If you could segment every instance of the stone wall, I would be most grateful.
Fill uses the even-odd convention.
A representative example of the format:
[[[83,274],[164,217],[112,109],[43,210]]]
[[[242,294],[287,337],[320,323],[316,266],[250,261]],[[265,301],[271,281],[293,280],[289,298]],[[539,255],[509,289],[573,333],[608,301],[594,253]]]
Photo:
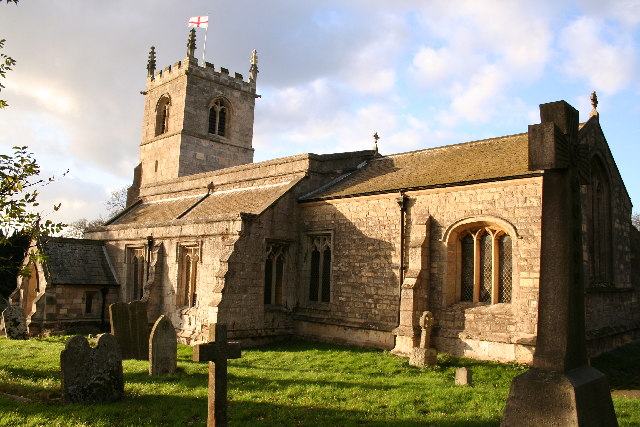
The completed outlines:
[[[531,338],[535,333],[537,318],[537,293],[538,289],[541,187],[541,176],[523,179],[457,187],[405,192],[407,205],[405,246],[416,237],[412,233],[425,233],[425,227],[412,228],[412,224],[422,224],[428,220],[430,225],[429,275],[422,286],[428,285],[428,308],[436,317],[435,342],[439,350],[467,356],[513,361],[514,355],[525,361],[531,357]],[[302,233],[323,230],[332,231],[334,256],[332,283],[332,303],[327,305],[303,304],[296,312],[296,321],[315,325],[300,328],[304,334],[325,340],[335,331],[337,341],[348,340],[348,334],[338,334],[335,327],[327,327],[327,334],[322,333],[319,324],[344,325],[362,330],[375,331],[377,346],[387,348],[393,346],[392,330],[398,325],[400,248],[400,211],[396,193],[305,203],[301,203]],[[511,304],[466,307],[450,299],[455,264],[449,241],[457,226],[463,226],[471,221],[503,224],[512,237],[514,259],[513,272],[513,299]],[[490,342],[499,342],[505,349],[495,357],[488,356],[483,348]],[[301,289],[305,288],[305,275],[301,279]],[[300,267],[304,274],[306,267],[303,262]],[[354,335],[353,343],[359,343]]]

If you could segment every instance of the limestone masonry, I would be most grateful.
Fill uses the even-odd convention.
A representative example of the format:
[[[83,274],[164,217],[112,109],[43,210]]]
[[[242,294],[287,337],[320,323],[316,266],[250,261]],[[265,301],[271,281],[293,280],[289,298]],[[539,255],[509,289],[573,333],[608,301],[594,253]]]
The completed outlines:
[[[211,323],[226,323],[230,339],[254,345],[289,336],[388,349],[407,358],[420,346],[420,318],[426,310],[432,313],[431,349],[482,359],[530,362],[536,345],[539,281],[543,170],[530,170],[528,159],[532,146],[528,133],[386,156],[374,150],[321,155],[307,153],[253,164],[252,138],[258,69],[257,53],[253,52],[248,79],[208,63],[200,65],[194,55],[195,37],[191,32],[185,60],[156,72],[154,47],[149,55],[140,157],[129,192],[127,208],[105,224],[86,233],[86,239],[53,239],[41,245],[52,256],[17,287],[11,301],[24,307],[31,333],[105,326],[105,307],[114,302],[147,301],[149,325],[163,314],[173,323],[181,343],[206,343]],[[638,338],[640,234],[631,224],[631,202],[595,113],[579,129],[578,142],[585,147],[586,183],[581,190],[587,341],[591,356]]]

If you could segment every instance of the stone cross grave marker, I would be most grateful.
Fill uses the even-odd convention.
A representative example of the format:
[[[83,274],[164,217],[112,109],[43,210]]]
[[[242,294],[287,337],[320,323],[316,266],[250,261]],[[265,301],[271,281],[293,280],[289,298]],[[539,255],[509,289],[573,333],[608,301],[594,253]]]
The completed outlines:
[[[156,321],[152,329],[149,340],[149,375],[156,376],[171,374],[175,373],[177,365],[177,336],[173,324],[166,316],[162,315]]]
[[[60,360],[62,379],[63,400],[64,404],[72,404],[76,403],[85,404],[105,403],[120,400],[124,394],[124,384],[122,364],[122,360],[117,342],[114,336],[110,334],[100,334],[98,338],[96,347],[92,349],[85,337],[78,335],[74,336],[66,343],[65,348],[60,355]]]
[[[543,425],[584,426],[588,425],[611,426],[617,423],[606,376],[587,364],[584,313],[582,226],[580,184],[588,184],[589,158],[585,146],[578,143],[578,111],[564,101],[540,105],[541,124],[529,126],[529,170],[543,170],[539,297],[537,337],[532,369],[513,379],[501,426],[538,426]]]
[[[430,348],[430,337],[434,322],[434,317],[430,311],[425,311],[421,316],[419,322],[421,329],[421,335],[419,347],[414,347],[409,362],[409,364],[413,366],[422,366],[435,365],[437,362],[437,353],[436,349]]]
[[[200,344],[194,347],[193,361],[198,362],[209,361],[208,414],[207,427],[223,427],[228,425],[227,416],[227,359],[241,358],[241,348],[239,343],[235,342],[227,342],[227,327],[223,324],[210,324],[209,331],[209,338],[210,342],[205,344]]]
[[[24,312],[21,307],[9,305],[2,312],[2,320],[7,338],[12,339],[19,339],[24,340],[28,339],[28,334]]]
[[[128,303],[120,302],[109,305],[109,315],[111,327],[111,332],[118,341],[123,359],[130,359],[147,360],[149,356],[149,333],[147,315],[147,303],[142,301],[135,301]]]

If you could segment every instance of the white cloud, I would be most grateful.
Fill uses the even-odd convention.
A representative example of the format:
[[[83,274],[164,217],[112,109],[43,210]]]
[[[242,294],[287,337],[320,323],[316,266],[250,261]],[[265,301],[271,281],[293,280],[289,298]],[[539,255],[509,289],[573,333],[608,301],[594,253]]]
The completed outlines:
[[[564,70],[569,76],[587,80],[594,89],[611,94],[617,93],[633,84],[637,84],[636,80],[640,70],[637,46],[632,46],[627,40],[615,38],[615,31],[610,31],[601,20],[590,17],[582,16],[567,26],[560,37],[560,44],[566,56],[563,66]]]

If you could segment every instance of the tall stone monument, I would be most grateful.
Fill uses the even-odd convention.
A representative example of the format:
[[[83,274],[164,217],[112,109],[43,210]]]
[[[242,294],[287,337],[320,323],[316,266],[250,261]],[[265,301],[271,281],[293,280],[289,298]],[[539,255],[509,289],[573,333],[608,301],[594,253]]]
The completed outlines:
[[[578,141],[578,111],[564,101],[540,105],[541,124],[529,126],[529,170],[544,170],[542,194],[542,225],[537,340],[532,369],[513,379],[501,426],[618,426],[606,376],[587,364],[585,334],[581,204],[580,199],[580,184],[588,184],[588,153]]]

